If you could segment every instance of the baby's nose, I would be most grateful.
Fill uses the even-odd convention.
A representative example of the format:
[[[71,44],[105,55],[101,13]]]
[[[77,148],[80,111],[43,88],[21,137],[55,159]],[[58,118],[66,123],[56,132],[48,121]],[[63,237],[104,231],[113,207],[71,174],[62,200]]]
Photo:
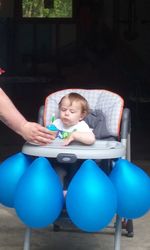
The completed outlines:
[[[69,115],[69,110],[66,110],[65,114],[68,115]]]

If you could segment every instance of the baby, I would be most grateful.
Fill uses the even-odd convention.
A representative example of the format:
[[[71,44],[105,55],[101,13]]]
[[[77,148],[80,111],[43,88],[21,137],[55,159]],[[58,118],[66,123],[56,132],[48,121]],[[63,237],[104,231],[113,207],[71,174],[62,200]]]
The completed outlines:
[[[60,100],[59,105],[60,118],[55,120],[53,123],[59,132],[58,133],[58,137],[64,139],[64,145],[69,145],[72,141],[76,141],[89,145],[94,143],[95,141],[95,136],[94,134],[87,124],[83,119],[86,117],[89,112],[89,108],[87,100],[84,97],[77,93],[72,92],[66,95]]]
[[[59,105],[60,118],[55,120],[53,124],[57,129],[58,131],[57,135],[58,137],[63,139],[64,141],[64,145],[68,146],[71,142],[76,141],[80,142],[84,144],[89,145],[94,144],[95,140],[95,136],[92,130],[88,125],[83,119],[86,117],[89,112],[89,106],[87,101],[84,97],[77,93],[72,92],[66,95],[60,100]],[[69,168],[66,164],[57,165],[59,164],[54,164],[56,170],[61,179],[62,183],[64,183],[64,178],[68,172],[68,174],[71,178],[77,170],[77,165],[76,163],[73,167],[73,163]]]

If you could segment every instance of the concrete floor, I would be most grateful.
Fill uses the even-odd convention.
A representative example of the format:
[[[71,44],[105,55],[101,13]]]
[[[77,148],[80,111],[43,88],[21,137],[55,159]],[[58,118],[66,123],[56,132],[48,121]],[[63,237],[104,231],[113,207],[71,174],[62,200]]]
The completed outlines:
[[[53,232],[52,228],[50,225],[48,228],[36,230],[32,230],[31,245],[31,250],[71,250],[83,250],[87,249],[96,250],[114,250],[114,228],[107,228],[98,233],[94,233],[92,234],[88,233],[84,233],[77,230],[71,230],[76,228],[71,226],[67,227],[66,231],[63,230],[59,232]],[[25,227],[19,220],[13,212],[1,206],[0,209],[0,250],[19,250],[23,249],[24,235],[25,231]],[[133,238],[129,238],[125,236],[125,231],[122,231],[121,244],[121,250],[150,250],[150,213],[147,213],[144,217],[134,220],[134,234],[135,234]]]

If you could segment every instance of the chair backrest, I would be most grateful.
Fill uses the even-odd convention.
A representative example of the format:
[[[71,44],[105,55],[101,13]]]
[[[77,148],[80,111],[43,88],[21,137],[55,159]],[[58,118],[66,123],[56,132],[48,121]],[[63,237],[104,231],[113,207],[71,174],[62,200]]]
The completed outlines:
[[[107,90],[99,89],[64,89],[66,90],[61,90],[53,93],[48,96],[45,101],[44,112],[44,124],[45,126],[49,125],[52,116],[54,113],[56,118],[60,117],[59,116],[58,104],[59,104],[61,98],[65,95],[71,92],[75,92],[80,94],[86,98],[89,104],[91,110],[101,110],[105,116],[106,124],[108,130],[111,135],[116,137],[119,136],[120,130],[120,126],[123,110],[124,105],[124,101],[122,97],[117,94]]]

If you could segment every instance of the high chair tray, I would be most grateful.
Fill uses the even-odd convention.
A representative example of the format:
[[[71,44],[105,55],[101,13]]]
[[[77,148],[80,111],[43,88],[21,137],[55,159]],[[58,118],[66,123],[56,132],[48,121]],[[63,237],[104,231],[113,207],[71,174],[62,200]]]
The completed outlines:
[[[64,154],[64,156],[71,155],[75,155],[77,159],[111,159],[115,158],[124,157],[125,155],[125,148],[122,144],[121,142],[114,141],[96,140],[96,142],[92,145],[84,145],[80,143],[72,143],[72,144],[68,146],[64,146],[63,144],[63,140],[57,139],[56,140],[52,142],[52,143],[45,146],[40,146],[35,144],[27,143],[27,142],[23,145],[22,150],[23,153],[29,155],[34,156],[38,156],[52,158],[57,158],[59,154]]]

